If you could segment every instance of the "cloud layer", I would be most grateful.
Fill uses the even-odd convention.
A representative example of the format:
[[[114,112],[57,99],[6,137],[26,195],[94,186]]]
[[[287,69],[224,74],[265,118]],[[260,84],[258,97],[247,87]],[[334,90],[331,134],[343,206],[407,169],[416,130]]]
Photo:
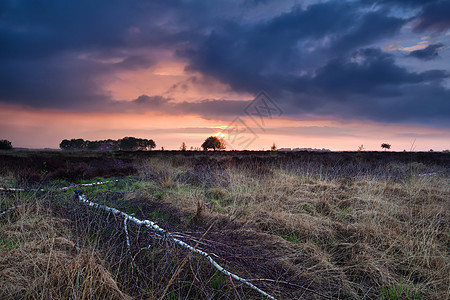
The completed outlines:
[[[410,52],[409,56],[417,58],[421,60],[431,60],[437,58],[438,58],[439,54],[437,53],[445,46],[441,43],[436,43],[438,44],[431,44],[426,47],[426,48],[418,50],[413,50],[415,51]]]
[[[133,111],[152,110],[175,114],[198,114],[207,118],[227,119],[231,116],[241,114],[248,100],[199,98],[195,102],[150,92],[125,99],[115,99],[105,86],[117,75],[126,72],[144,72],[155,67],[161,59],[161,53],[170,53],[185,64],[186,78],[206,78],[224,83],[235,93],[254,94],[264,89],[276,100],[287,116],[294,118],[303,118],[308,115],[388,122],[404,122],[449,127],[450,104],[449,75],[450,63],[443,58],[441,67],[426,64],[440,57],[449,57],[450,2],[446,1],[392,0],[370,1],[308,1],[309,5],[299,5],[292,1],[239,1],[189,2],[180,0],[162,1],[141,0],[131,1],[50,1],[4,0],[0,4],[0,102],[30,107],[82,111]],[[419,44],[425,38],[429,40],[425,48],[404,53],[388,52],[385,46],[395,41]],[[173,87],[188,93],[194,81],[185,79],[173,82]]]

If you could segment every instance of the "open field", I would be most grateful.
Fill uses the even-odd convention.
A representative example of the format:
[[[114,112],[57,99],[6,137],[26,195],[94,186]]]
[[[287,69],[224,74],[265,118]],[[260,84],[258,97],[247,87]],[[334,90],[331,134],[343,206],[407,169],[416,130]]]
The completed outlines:
[[[221,273],[202,257],[173,243],[168,237],[129,222],[125,224],[122,217],[83,205],[74,195],[74,190],[81,190],[90,201],[109,206],[141,219],[151,220],[184,242],[207,253],[225,269],[245,279],[277,299],[450,299],[450,153],[403,153],[381,152],[330,153],[234,152],[157,151],[145,152],[37,152],[13,151],[0,153],[0,187],[21,188],[25,191],[0,191],[0,299],[7,299],[99,299],[268,299],[246,285]],[[98,181],[110,181],[102,185],[74,186]]]

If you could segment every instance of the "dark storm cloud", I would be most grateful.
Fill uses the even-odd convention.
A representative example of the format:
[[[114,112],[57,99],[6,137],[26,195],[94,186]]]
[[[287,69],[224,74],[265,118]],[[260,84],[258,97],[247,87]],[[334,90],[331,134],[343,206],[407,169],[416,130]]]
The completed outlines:
[[[112,111],[142,112],[147,110],[158,111],[170,114],[199,114],[208,119],[220,118],[224,119],[228,119],[242,113],[244,108],[250,102],[243,100],[204,99],[197,102],[185,102],[187,101],[177,102],[171,98],[160,96],[154,96],[142,95],[131,101],[118,101],[114,102],[109,106]]]
[[[396,65],[394,56],[374,47],[356,51],[350,55],[330,60],[326,65],[318,69],[315,75],[298,77],[297,81],[289,90],[293,92],[283,99],[288,100],[286,114],[293,114],[305,111],[311,113],[364,120],[368,119],[391,122],[413,121],[441,124],[445,126],[450,126],[448,118],[450,114],[450,90],[441,86],[441,81],[450,77],[448,71],[432,70],[421,72],[410,72],[406,68]]]
[[[224,23],[214,31],[199,45],[183,51],[178,51],[180,55],[189,58],[190,62],[189,69],[201,72],[215,77],[230,84],[235,90],[256,92],[263,88],[278,96],[280,91],[291,80],[296,80],[288,73],[296,73],[308,58],[312,51],[322,52],[328,56],[333,56],[371,43],[381,38],[391,36],[400,29],[405,20],[387,16],[382,12],[377,12],[360,15],[357,7],[345,2],[338,1],[315,4],[303,9],[298,7],[273,19],[267,23],[245,26],[232,22]],[[326,40],[325,45],[320,45],[320,40]]]
[[[435,0],[361,0],[361,4],[372,5],[374,4],[381,5],[385,4],[390,5],[394,5],[404,7],[421,7],[429,3],[432,3],[437,1]]]
[[[441,43],[436,43],[438,44],[431,44],[426,47],[426,48],[418,50],[412,51],[408,56],[417,58],[423,60],[431,60],[437,58],[439,55],[439,50],[440,50],[445,46]]]
[[[335,44],[333,45],[332,49],[341,52],[354,49],[357,47],[368,45],[372,42],[384,38],[391,37],[396,34],[407,21],[403,19],[386,16],[387,12],[383,10],[381,11],[368,13],[360,20],[358,25],[349,32],[336,40]]]
[[[449,127],[450,123],[448,119],[450,112],[450,90],[435,84],[422,84],[406,85],[398,90],[399,95],[388,97],[366,97],[365,101],[355,98],[350,99],[354,106],[349,106],[349,111],[342,113],[350,116],[352,111],[359,114],[360,119],[373,118],[382,121],[392,122],[393,120],[399,122],[418,122],[429,125],[433,124],[435,125],[439,124],[445,127]]]
[[[117,72],[151,69],[159,60],[161,51],[175,54],[186,61],[186,71],[195,73],[188,78],[199,76],[212,78],[230,86],[234,92],[256,93],[263,89],[276,99],[285,112],[291,116],[313,114],[359,118],[389,122],[403,120],[449,125],[448,90],[444,84],[449,75],[447,71],[422,68],[414,72],[398,64],[399,57],[380,50],[381,43],[399,39],[406,29],[411,35],[426,31],[438,36],[449,29],[450,1],[390,0],[368,1],[313,1],[308,5],[289,5],[290,1],[277,2],[282,9],[273,11],[273,1],[244,0],[240,1],[188,2],[180,0],[160,1],[145,0],[125,1],[114,0],[82,1],[21,1],[5,0],[0,3],[0,102],[36,107],[78,110],[135,111],[155,110],[176,114],[191,113],[210,118],[225,118],[240,114],[248,101],[215,99],[206,99],[190,102],[149,94],[133,99],[114,99],[103,87]],[[436,42],[424,49],[411,52],[410,56],[425,60],[431,59],[448,50]],[[187,90],[189,83],[181,81],[171,89]]]
[[[435,1],[431,3],[424,7],[423,11],[419,14],[417,23],[415,27],[415,31],[420,32],[427,30],[442,32],[450,28],[450,1],[444,0],[446,1]]]
[[[286,87],[291,94],[285,94],[283,99],[273,99],[284,105],[286,115],[292,117],[304,113],[311,113],[357,119],[372,119],[380,121],[396,122],[409,121],[434,122],[449,125],[447,116],[450,115],[450,91],[440,85],[441,81],[450,77],[448,71],[432,70],[421,72],[411,72],[395,63],[395,56],[376,48],[366,48],[355,51],[351,54],[330,60],[325,66],[317,69],[315,75],[293,76],[285,80],[292,85]],[[243,109],[250,101],[222,100],[208,99],[196,102],[177,102],[173,99],[160,96],[152,96],[142,95],[131,102],[123,102],[117,103],[118,107],[132,111],[144,111],[148,109],[165,112],[171,114],[181,114],[185,113],[200,114],[206,118],[217,118],[228,119],[243,113]]]
[[[42,58],[38,60],[5,60],[0,63],[0,100],[7,102],[41,108],[55,108],[62,109],[66,108],[84,110],[85,107],[90,107],[97,104],[104,103],[110,98],[98,90],[96,75],[99,75],[100,71],[95,64],[84,63],[68,58],[64,58],[62,63],[61,58]]]
[[[348,57],[337,58],[330,61],[323,67],[318,69],[315,77],[313,78],[312,83],[322,91],[330,95],[337,93],[346,94],[368,94],[379,89],[381,87],[394,87],[409,84],[413,84],[439,80],[449,77],[447,72],[440,70],[436,70],[419,73],[410,72],[406,69],[395,64],[394,56],[384,52],[376,48],[368,48],[359,50]]]
[[[157,9],[164,9],[164,5],[145,1],[100,1],[3,1],[0,10],[0,40],[2,45],[0,49],[0,101],[41,108],[54,108],[84,110],[98,109],[107,105],[111,98],[109,94],[101,88],[106,77],[120,70],[133,70],[151,67],[156,61],[156,55],[152,51],[152,47],[161,47],[179,42],[178,32],[175,28],[168,29],[160,24],[171,23]],[[134,53],[146,47],[151,47],[142,54]]]
[[[421,11],[410,20],[415,20],[414,29],[415,32],[422,32],[426,30],[437,32],[442,32],[450,28],[450,1],[446,0],[369,0],[371,1],[364,0],[360,0],[361,5],[374,5],[383,6],[387,8],[396,7],[421,9],[419,10]]]

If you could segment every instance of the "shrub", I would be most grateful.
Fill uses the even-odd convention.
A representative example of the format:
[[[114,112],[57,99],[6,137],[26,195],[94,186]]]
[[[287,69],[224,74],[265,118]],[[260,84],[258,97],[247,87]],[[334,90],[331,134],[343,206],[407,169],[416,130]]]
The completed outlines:
[[[11,150],[13,148],[11,142],[5,139],[6,140],[0,140],[0,150]]]

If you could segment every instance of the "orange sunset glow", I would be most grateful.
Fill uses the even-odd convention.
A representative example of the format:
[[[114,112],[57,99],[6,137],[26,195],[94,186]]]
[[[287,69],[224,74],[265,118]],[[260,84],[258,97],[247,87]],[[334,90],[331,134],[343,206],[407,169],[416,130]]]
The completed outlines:
[[[276,299],[448,299],[450,295],[449,265],[450,183],[450,0],[82,0],[0,0],[0,229],[0,299]]]
[[[199,148],[205,138],[212,135],[225,139],[231,150],[268,150],[274,142],[278,148],[323,148],[335,151],[356,151],[361,144],[367,150],[381,150],[380,145],[385,142],[392,144],[391,150],[442,151],[450,148],[450,47],[449,22],[424,15],[411,18],[416,11],[400,4],[368,6],[344,1],[309,1],[302,3],[265,1],[247,5],[242,0],[232,4],[218,3],[215,8],[208,5],[196,10],[167,3],[157,5],[150,1],[147,6],[137,1],[125,8],[123,4],[112,4],[106,9],[100,4],[85,9],[82,4],[70,4],[67,8],[45,3],[48,19],[44,21],[25,3],[6,6],[1,24],[7,46],[1,53],[0,138],[10,140],[15,148],[59,148],[60,140],[73,138],[94,139],[116,139],[128,136],[153,139],[159,148],[177,150],[184,141],[188,147]],[[336,24],[323,23],[330,11],[340,11],[332,18]],[[83,11],[98,11],[97,17],[78,15]],[[315,13],[324,18],[312,18]],[[59,15],[67,16],[63,23]],[[258,99],[263,91],[265,99]]]

